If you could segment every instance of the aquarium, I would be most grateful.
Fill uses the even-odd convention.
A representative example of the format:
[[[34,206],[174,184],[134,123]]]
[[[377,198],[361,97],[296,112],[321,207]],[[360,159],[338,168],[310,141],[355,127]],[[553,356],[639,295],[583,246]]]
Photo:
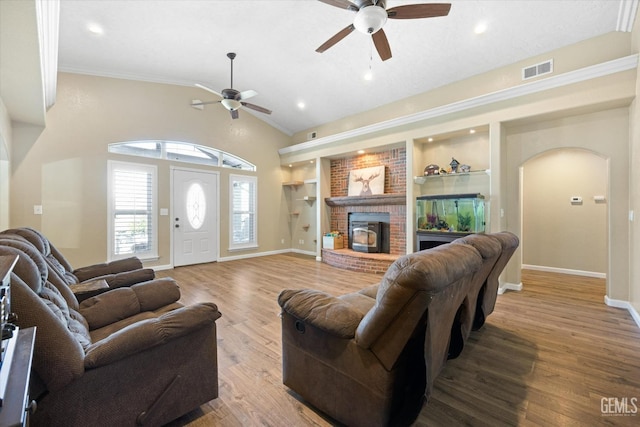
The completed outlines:
[[[430,232],[477,233],[485,231],[485,203],[484,196],[478,193],[470,194],[437,195],[423,196],[418,197],[416,201],[417,232]]]

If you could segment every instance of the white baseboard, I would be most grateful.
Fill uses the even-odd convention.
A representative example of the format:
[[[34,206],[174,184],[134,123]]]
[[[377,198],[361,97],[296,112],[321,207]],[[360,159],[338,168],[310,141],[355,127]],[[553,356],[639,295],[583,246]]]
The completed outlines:
[[[569,269],[544,266],[526,264],[522,264],[522,269],[527,269],[546,272],[551,272],[555,273],[575,275],[587,277],[599,278],[606,279],[606,273],[595,272]]]
[[[154,270],[155,271],[169,270],[174,268],[172,265],[168,264],[165,265],[153,266],[147,268],[150,268]]]
[[[517,284],[513,283],[505,282],[500,285],[498,289],[498,295],[502,295],[506,290],[521,291],[523,287],[523,286],[521,282]]]
[[[612,299],[605,295],[604,300],[605,304],[612,307],[626,309],[630,314],[634,320],[638,327],[640,327],[640,315],[630,302],[621,300]]]
[[[287,253],[294,251],[291,249],[283,249],[281,250],[270,251],[262,252],[257,252],[239,255],[230,256],[222,257],[218,258],[218,262],[224,262],[243,259],[273,255]],[[315,255],[315,253],[312,254]]]
[[[316,252],[314,251],[308,251],[292,248],[294,249],[290,249],[289,252],[312,256],[316,257]]]
[[[321,257],[316,256],[316,252],[312,251],[305,251],[297,249],[288,248],[279,250],[245,254],[241,255],[237,255],[231,256],[221,257],[216,260],[218,262],[224,262],[243,259],[288,253],[292,252],[307,255],[314,256],[317,261],[321,261]],[[174,266],[169,264],[158,266],[150,266],[154,271],[169,270],[174,268]]]

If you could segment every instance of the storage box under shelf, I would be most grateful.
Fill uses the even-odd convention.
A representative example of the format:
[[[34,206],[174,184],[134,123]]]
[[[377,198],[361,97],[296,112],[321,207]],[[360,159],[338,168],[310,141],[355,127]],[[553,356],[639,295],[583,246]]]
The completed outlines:
[[[344,241],[343,236],[323,236],[323,247],[327,249],[342,249],[344,246]]]

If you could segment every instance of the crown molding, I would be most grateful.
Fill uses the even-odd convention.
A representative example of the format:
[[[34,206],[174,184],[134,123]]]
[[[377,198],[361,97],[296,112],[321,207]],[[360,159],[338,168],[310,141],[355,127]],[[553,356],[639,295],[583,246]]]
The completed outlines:
[[[373,133],[399,127],[434,118],[500,102],[557,88],[638,68],[638,54],[624,57],[535,81],[448,104],[405,116],[376,123],[351,130],[286,147],[278,150],[280,155],[291,154],[311,149],[319,149],[332,143],[350,138],[361,137]]]
[[[618,18],[616,26],[616,31],[625,32],[631,32],[633,28],[634,23],[640,0],[620,0],[619,12],[618,13]]]
[[[57,89],[58,53],[59,35],[59,23],[60,5],[59,0],[37,0],[35,4],[38,23],[38,36],[40,44],[40,58],[43,82],[45,106],[47,110],[55,104]]]

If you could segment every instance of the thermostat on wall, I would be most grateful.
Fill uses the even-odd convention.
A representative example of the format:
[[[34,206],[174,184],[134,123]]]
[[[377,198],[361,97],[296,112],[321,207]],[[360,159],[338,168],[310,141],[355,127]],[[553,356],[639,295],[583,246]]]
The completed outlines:
[[[570,198],[571,204],[582,204],[582,197],[578,196],[573,196]]]

